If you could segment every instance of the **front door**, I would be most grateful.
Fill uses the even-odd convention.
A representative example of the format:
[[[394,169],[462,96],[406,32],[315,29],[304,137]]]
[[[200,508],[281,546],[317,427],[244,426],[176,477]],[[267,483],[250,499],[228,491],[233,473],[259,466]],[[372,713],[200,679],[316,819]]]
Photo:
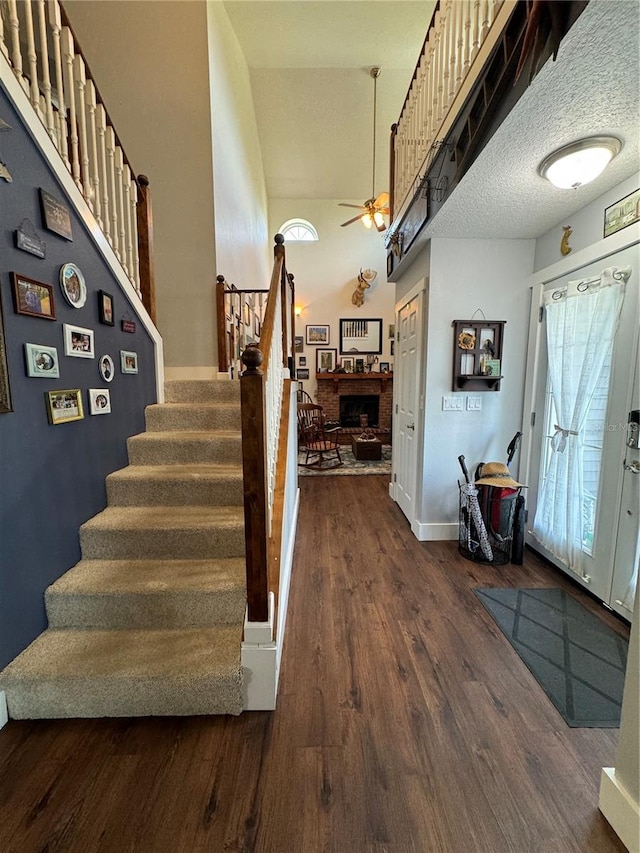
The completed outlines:
[[[422,325],[424,291],[421,291],[396,311],[396,335],[394,363],[394,384],[396,408],[393,424],[393,467],[395,500],[411,524],[416,519],[416,502],[418,454],[417,427],[418,429]]]

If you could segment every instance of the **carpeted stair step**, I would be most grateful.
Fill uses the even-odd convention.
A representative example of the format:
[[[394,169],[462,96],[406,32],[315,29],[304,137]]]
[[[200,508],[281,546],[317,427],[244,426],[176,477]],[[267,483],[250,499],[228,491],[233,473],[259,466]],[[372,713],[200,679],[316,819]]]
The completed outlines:
[[[83,558],[115,560],[128,559],[206,559],[244,555],[244,523],[242,506],[219,506],[213,507],[109,507],[83,524],[80,529],[80,544]]]
[[[236,402],[230,403],[166,403],[147,406],[145,410],[146,427],[148,431],[183,431],[240,430],[240,409]]]
[[[108,475],[106,482],[109,506],[150,506],[241,505],[243,501],[242,469],[240,465],[159,465],[153,466],[133,465]]]
[[[226,627],[197,629],[109,631],[75,629],[49,629],[42,634],[1,673],[0,689],[6,691],[9,713],[13,719],[233,714],[242,712],[242,679],[240,658],[241,628]]]
[[[165,403],[208,403],[221,402],[240,404],[240,382],[228,380],[173,380],[165,382]]]
[[[242,625],[246,601],[245,560],[241,557],[210,560],[132,560],[128,561],[82,560],[47,589],[45,598],[49,625],[53,629],[63,627],[125,629],[209,627],[226,624]]]
[[[129,462],[133,465],[202,464],[241,464],[242,459],[241,436],[240,431],[218,431],[214,432],[192,431],[182,432],[147,432],[132,436],[127,441]]]

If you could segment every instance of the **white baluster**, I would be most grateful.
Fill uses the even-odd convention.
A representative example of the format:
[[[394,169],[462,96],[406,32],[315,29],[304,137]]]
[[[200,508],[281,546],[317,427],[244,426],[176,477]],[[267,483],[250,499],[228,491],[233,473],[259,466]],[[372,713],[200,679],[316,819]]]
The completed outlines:
[[[64,82],[66,97],[69,109],[69,131],[71,154],[71,173],[75,183],[82,193],[82,182],[80,172],[79,143],[78,135],[73,65],[74,65],[74,43],[72,34],[68,27],[62,27],[61,36],[61,44],[64,63],[63,67],[64,73]]]
[[[116,199],[117,221],[117,240],[119,248],[119,255],[122,265],[126,270],[126,239],[125,228],[123,175],[124,163],[123,152],[119,144],[115,151],[115,185]]]
[[[93,185],[90,172],[90,162],[87,130],[86,107],[86,69],[83,57],[76,53],[74,60],[74,79],[76,90],[76,102],[79,131],[79,150],[81,161],[81,177],[84,197],[92,211],[94,210],[93,197]]]
[[[436,85],[434,96],[434,122],[436,129],[436,135],[441,121],[442,109],[442,61],[441,38],[440,26],[441,24],[441,13],[437,12],[434,19],[435,42],[434,57],[434,69]]]
[[[464,5],[464,53],[463,78],[466,78],[469,69],[472,46],[471,26],[472,24],[472,0],[465,0]]]
[[[110,226],[111,244],[116,255],[120,260],[120,251],[118,237],[117,189],[116,186],[115,163],[115,155],[116,151],[115,134],[112,127],[108,125],[105,132],[107,157],[108,186],[109,196]]]
[[[442,78],[440,114],[441,120],[444,118],[449,100],[450,53],[450,30],[451,8],[452,4],[451,0],[447,0],[444,9],[441,22],[442,29],[441,32],[440,47],[442,60],[441,71]]]
[[[457,14],[458,4],[453,1],[449,9],[448,28],[448,35],[447,39],[449,46],[449,87],[447,101],[449,107],[452,103],[455,95],[456,87],[456,68],[457,46]]]
[[[40,94],[38,84],[37,54],[36,50],[31,0],[26,0],[21,7],[24,9],[27,46],[27,56],[29,67],[29,92],[31,104],[42,121],[42,115],[40,109]]]
[[[483,44],[487,36],[490,27],[491,3],[487,0],[483,0],[483,16],[481,34],[481,44]]]
[[[0,53],[6,57],[9,61],[9,50],[5,41],[4,28],[4,18],[0,12]]]
[[[55,81],[58,103],[58,109],[56,115],[56,130],[58,143],[57,148],[70,172],[71,170],[68,149],[68,142],[66,110],[61,52],[61,19],[59,3],[55,0],[48,0],[48,17],[52,33],[55,73]]]
[[[456,31],[457,39],[456,43],[457,47],[456,52],[456,94],[460,87],[463,79],[464,53],[464,41],[465,31],[464,27],[465,9],[466,4],[464,0],[460,0],[458,4],[456,19]]]
[[[88,145],[89,169],[92,193],[93,211],[99,226],[104,230],[101,215],[101,194],[98,152],[98,137],[96,125],[96,111],[97,105],[96,92],[93,81],[89,79],[86,84],[85,93],[85,101],[87,113],[86,121],[88,134]]]
[[[37,0],[38,4],[38,17],[39,43],[41,59],[42,77],[42,87],[44,95],[44,105],[43,114],[45,117],[45,125],[50,136],[55,143],[57,142],[56,127],[51,96],[52,91],[49,68],[49,58],[47,32],[45,0]]]
[[[103,230],[112,248],[114,244],[112,236],[110,214],[109,177],[106,134],[107,128],[106,112],[102,104],[98,104],[96,108],[96,128],[98,153],[97,160],[101,193],[101,201],[100,205]]]
[[[125,163],[123,171],[123,190],[124,212],[124,224],[126,248],[126,270],[130,280],[134,280],[133,267],[133,239],[131,215],[131,188],[132,178],[130,168]]]
[[[20,43],[20,23],[18,15],[16,0],[8,0],[9,18],[9,23],[11,35],[11,61],[15,75],[23,88],[28,95],[29,89],[28,84],[23,74],[23,67]]]
[[[473,6],[472,25],[472,46],[471,60],[472,62],[478,52],[480,45],[480,6],[481,0],[474,0]]]
[[[132,243],[132,262],[133,280],[136,291],[140,294],[139,260],[138,249],[137,205],[138,199],[136,181],[132,175],[130,194],[130,212]]]

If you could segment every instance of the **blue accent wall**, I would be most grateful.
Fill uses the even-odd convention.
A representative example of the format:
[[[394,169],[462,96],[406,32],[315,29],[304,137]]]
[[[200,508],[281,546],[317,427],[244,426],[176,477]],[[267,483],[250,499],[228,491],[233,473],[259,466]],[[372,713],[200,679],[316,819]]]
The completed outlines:
[[[144,406],[156,402],[156,380],[153,342],[114,277],[4,91],[0,85],[0,117],[13,129],[0,133],[0,160],[6,164],[14,180],[10,183],[0,178],[0,290],[13,412],[0,414],[0,668],[6,665],[46,628],[44,589],[79,561],[80,554],[78,530],[81,524],[106,507],[105,476],[127,465],[126,438],[144,430]],[[54,286],[56,322],[14,313],[10,272],[14,271]],[[45,403],[45,390],[81,388],[86,417],[80,421],[49,425]],[[73,235],[72,243],[43,228],[39,198],[40,187],[56,197],[70,209]],[[26,375],[24,348],[26,342],[57,347],[60,364],[60,379],[30,378]],[[59,269],[65,263],[74,262],[84,274],[88,292],[86,304],[77,310],[66,302],[59,285]],[[64,356],[63,323],[94,329],[96,359]],[[30,219],[47,248],[45,260],[15,248],[14,233],[24,218]],[[97,416],[89,415],[88,388],[110,389],[112,414]],[[114,295],[114,327],[99,323],[97,292],[102,289]],[[120,373],[120,350],[136,351],[139,359],[139,374]],[[98,366],[101,354],[110,354],[115,364],[115,377],[109,385],[100,378]],[[137,327],[135,334],[121,332],[121,319],[133,320]]]

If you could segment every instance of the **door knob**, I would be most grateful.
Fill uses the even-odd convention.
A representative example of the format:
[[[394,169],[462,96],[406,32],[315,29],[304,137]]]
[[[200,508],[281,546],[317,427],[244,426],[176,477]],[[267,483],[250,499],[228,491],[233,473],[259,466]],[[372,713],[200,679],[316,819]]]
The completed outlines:
[[[624,462],[624,469],[629,471],[633,473],[640,473],[640,461],[636,460],[630,463]]]

